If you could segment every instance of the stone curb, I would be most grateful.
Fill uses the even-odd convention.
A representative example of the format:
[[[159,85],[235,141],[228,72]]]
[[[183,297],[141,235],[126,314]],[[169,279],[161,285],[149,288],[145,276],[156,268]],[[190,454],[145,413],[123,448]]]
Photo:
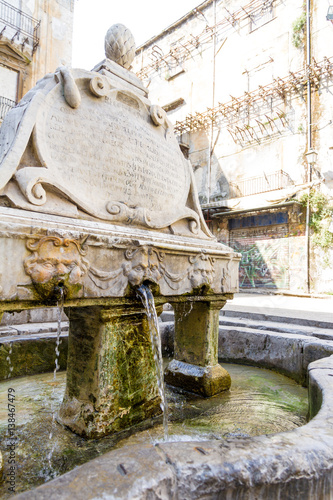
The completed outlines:
[[[327,299],[332,299],[332,294],[328,294],[310,293],[295,292],[286,290],[274,290],[258,289],[252,290],[254,289],[241,289],[239,293],[245,293],[267,295],[278,295],[296,297],[304,298]]]
[[[37,335],[43,333],[57,332],[58,326],[57,322],[51,322],[47,323],[30,323],[10,325],[0,327],[0,338],[3,337],[21,335]],[[68,331],[69,327],[69,321],[62,321],[61,324],[62,332]]]
[[[297,333],[279,332],[267,330],[256,330],[252,328],[228,325],[220,325],[219,332],[219,358],[221,362],[233,362],[252,365],[275,370],[292,378],[301,384],[306,385],[307,367],[311,362],[333,354],[333,340]],[[34,373],[37,366],[39,372],[46,371],[52,371],[54,367],[54,351],[56,332],[41,333],[38,327],[32,334],[31,329],[27,335],[0,337],[0,361],[3,360],[3,371],[0,367],[0,380],[6,378],[7,374],[5,369],[7,353],[6,345],[13,343],[13,356],[12,363],[16,371],[12,376],[19,376]],[[174,322],[165,320],[160,326],[163,352],[163,356],[172,356],[173,352]],[[66,370],[67,342],[67,326],[65,322],[61,335],[62,341],[61,348],[62,352],[61,361],[61,368]],[[32,369],[28,373],[24,362],[23,371],[17,372],[19,363],[15,361],[15,356],[23,357],[28,350]],[[170,317],[166,314],[165,319]]]
[[[309,336],[267,331],[256,330],[247,328],[220,327],[219,332],[219,340],[218,355],[221,362],[228,362],[254,365],[264,368],[273,369],[295,380],[299,383],[306,385],[306,381],[308,365],[312,362],[333,354],[333,340],[324,340]]]
[[[0,380],[8,379],[10,367],[12,369],[10,377],[16,377],[48,372],[54,371],[55,362],[56,333],[40,333],[33,335],[24,335],[4,337],[0,337]],[[66,369],[67,361],[68,337],[67,333],[60,334],[59,357],[59,365],[62,370]]]

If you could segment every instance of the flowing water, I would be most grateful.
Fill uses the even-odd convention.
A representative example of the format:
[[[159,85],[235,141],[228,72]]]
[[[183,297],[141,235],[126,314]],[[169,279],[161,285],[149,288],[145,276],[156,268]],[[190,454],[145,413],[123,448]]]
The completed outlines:
[[[9,344],[9,348],[8,355],[6,358],[6,359],[8,366],[8,372],[7,377],[8,379],[11,378],[13,370],[12,360],[12,356],[13,342],[10,342]]]
[[[54,411],[59,408],[65,391],[66,375],[65,371],[59,371],[54,381],[54,373],[43,374],[6,380],[0,384],[0,445],[4,460],[5,474],[8,469],[8,452],[5,445],[8,431],[8,390],[13,387],[16,397],[16,435],[17,439],[16,456],[16,493],[33,488],[90,460],[115,448],[119,448],[125,445],[153,443],[164,441],[164,430],[161,417],[142,423],[130,431],[126,431],[98,440],[87,440],[60,426],[56,421],[52,424]],[[232,379],[231,390],[207,399],[192,394],[179,392],[166,387],[169,411],[169,441],[180,441],[216,439],[222,439],[234,436],[253,436],[288,431],[305,424],[308,409],[307,390],[286,377],[267,370],[241,365],[224,364]],[[4,483],[0,487],[0,498],[6,500],[12,496]],[[49,441],[49,431],[53,424],[53,439]],[[52,462],[48,462],[47,457],[52,449]]]
[[[163,412],[164,441],[168,441],[168,406],[165,392],[164,375],[164,371],[162,353],[162,345],[161,338],[155,304],[153,295],[147,285],[141,285],[137,292],[144,306],[148,321],[149,328],[152,348],[156,371],[158,388],[161,399],[161,408]]]
[[[61,287],[59,287],[59,293],[60,297],[57,303],[57,334],[55,352],[55,368],[53,374],[53,390],[52,392],[51,403],[52,421],[49,436],[49,440],[52,441],[55,424],[56,410],[54,403],[55,397],[55,392],[57,373],[60,367],[59,364],[59,357],[60,353],[59,351],[60,337],[62,330],[61,324],[63,311],[64,301],[64,289]],[[50,468],[52,468],[52,458],[56,443],[53,444],[50,451],[47,457]]]

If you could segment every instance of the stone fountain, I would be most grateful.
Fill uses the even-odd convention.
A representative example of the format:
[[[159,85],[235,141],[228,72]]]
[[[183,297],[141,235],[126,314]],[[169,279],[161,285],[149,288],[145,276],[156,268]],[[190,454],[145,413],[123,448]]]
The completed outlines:
[[[116,25],[108,33],[106,39],[106,59],[90,71],[60,68],[40,81],[5,118],[0,134],[0,311],[19,311],[63,302],[70,322],[67,388],[57,419],[77,433],[89,437],[99,437],[128,427],[160,412],[160,402],[146,315],[135,291],[143,284],[153,292],[158,313],[166,302],[172,304],[175,312],[175,334],[174,357],[166,370],[166,380],[173,384],[209,397],[230,387],[230,376],[217,363],[218,312],[237,289],[239,255],[214,240],[205,223],[199,204],[190,163],[184,159],[172,132],[172,127],[163,109],[150,104],[147,90],[129,69],[134,53],[134,38],[122,25]],[[308,369],[311,422],[298,429],[273,435],[195,442],[147,444],[114,450],[36,489],[19,495],[19,499],[90,498],[109,496],[113,498],[231,498],[300,498],[309,500],[331,498],[333,483],[333,396],[332,391],[333,361],[333,357],[314,361]],[[294,342],[291,350],[279,345],[292,364],[297,359],[301,378],[310,354],[303,341]],[[315,344],[316,357],[322,357],[326,351]],[[279,358],[273,355],[270,366],[278,368]]]
[[[168,382],[209,397],[230,387],[230,375],[218,364],[217,353],[219,311],[237,290],[239,255],[215,240],[206,225],[200,208],[190,162],[183,157],[164,109],[150,103],[147,90],[139,79],[129,70],[135,51],[133,36],[123,25],[114,25],[106,35],[106,58],[91,71],[61,67],[41,80],[5,118],[0,134],[0,252],[0,311],[15,311],[57,304],[62,295],[70,326],[66,392],[57,419],[80,435],[96,438],[126,428],[161,411],[146,315],[135,291],[143,283],[153,291],[158,314],[166,302],[173,305],[176,321],[175,354],[165,374]]]

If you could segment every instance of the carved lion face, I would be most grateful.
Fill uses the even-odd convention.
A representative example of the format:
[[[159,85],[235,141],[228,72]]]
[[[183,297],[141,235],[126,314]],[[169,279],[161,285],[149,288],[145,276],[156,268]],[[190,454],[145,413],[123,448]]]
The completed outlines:
[[[46,283],[57,278],[59,282],[66,277],[69,284],[77,284],[86,271],[86,267],[80,254],[78,247],[75,243],[68,240],[58,240],[45,238],[45,241],[41,240],[39,244],[31,256],[26,259],[24,263],[25,271],[31,278],[34,283]]]
[[[192,268],[189,276],[192,287],[196,288],[205,284],[211,284],[213,281],[213,276],[214,270],[212,265],[209,259],[204,259],[198,258],[193,264],[193,268]]]
[[[156,282],[157,284],[162,275],[160,263],[157,254],[149,248],[144,247],[135,251],[126,258],[130,258],[130,262],[124,264],[123,267],[124,273],[128,278],[129,283],[134,286],[137,286],[141,284],[146,280],[150,280]]]
[[[140,250],[135,253],[128,268],[127,276],[130,283],[134,286],[141,284],[144,281],[149,264],[149,259],[147,250]]]

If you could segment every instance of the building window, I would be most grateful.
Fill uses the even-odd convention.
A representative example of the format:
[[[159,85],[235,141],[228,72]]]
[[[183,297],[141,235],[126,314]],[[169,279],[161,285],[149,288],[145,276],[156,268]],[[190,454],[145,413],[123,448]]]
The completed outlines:
[[[273,2],[274,1],[270,0],[268,1],[263,3],[263,5],[261,9],[250,15],[250,32],[251,32],[259,28],[264,25],[270,21],[274,18],[273,6]]]
[[[6,66],[0,64],[0,121],[2,121],[4,117],[11,108],[15,106],[17,100],[19,72],[12,69]]]
[[[0,64],[0,96],[1,96],[16,102],[17,98],[18,80],[19,72],[4,65]]]

